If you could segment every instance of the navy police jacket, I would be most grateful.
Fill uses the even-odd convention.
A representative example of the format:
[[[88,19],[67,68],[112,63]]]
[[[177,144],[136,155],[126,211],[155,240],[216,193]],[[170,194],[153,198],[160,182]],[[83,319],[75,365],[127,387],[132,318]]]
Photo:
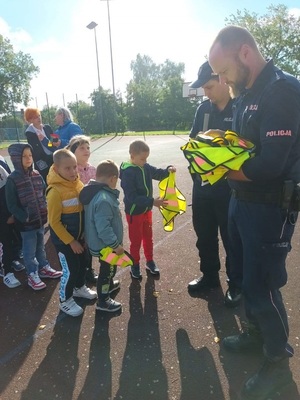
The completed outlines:
[[[251,88],[244,91],[237,99],[233,108],[233,130],[241,136],[254,143],[256,147],[255,156],[244,163],[242,167],[243,172],[250,182],[229,180],[230,186],[237,190],[251,192],[262,192],[277,193],[281,191],[284,180],[289,179],[293,166],[300,158],[300,83],[295,77],[283,72],[273,65],[272,59],[270,60],[255,81]]]
[[[209,100],[203,100],[198,107],[196,112],[192,128],[190,134],[190,138],[195,138],[200,131],[211,129],[219,129],[224,131],[232,129],[232,110],[233,100],[229,100],[229,101],[224,109],[220,111],[215,104],[214,104]],[[208,120],[208,124],[207,128],[204,126],[206,117]],[[204,116],[207,115],[207,117]]]

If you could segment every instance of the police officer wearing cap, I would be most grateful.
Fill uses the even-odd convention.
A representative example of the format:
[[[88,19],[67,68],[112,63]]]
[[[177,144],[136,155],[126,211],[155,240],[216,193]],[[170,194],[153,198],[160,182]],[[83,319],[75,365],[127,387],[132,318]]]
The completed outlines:
[[[246,161],[238,171],[230,171],[227,177],[233,192],[230,202],[228,218],[228,225],[230,241],[230,259],[232,271],[243,269],[242,286],[246,315],[249,322],[248,329],[238,335],[229,336],[223,339],[223,345],[227,350],[235,352],[250,352],[256,349],[263,351],[265,358],[263,365],[244,385],[241,399],[263,400],[267,399],[293,380],[289,365],[289,359],[294,353],[288,342],[288,320],[280,289],[287,283],[286,259],[291,247],[291,241],[298,214],[291,201],[292,195],[297,182],[293,182],[291,178],[300,159],[300,84],[297,79],[274,66],[272,60],[266,61],[261,54],[253,37],[247,29],[235,26],[227,26],[221,30],[212,44],[209,55],[209,62],[215,72],[219,74],[220,81],[229,85],[233,94],[237,96],[233,117],[233,130],[256,145],[255,156]]]
[[[220,230],[222,241],[227,255],[225,263],[227,276],[230,277],[228,253],[228,235],[227,231],[228,209],[230,194],[230,189],[226,180],[222,180],[212,185],[203,183],[199,175],[194,175],[192,202],[193,224],[197,237],[196,245],[199,251],[201,276],[195,279],[188,284],[188,290],[192,292],[199,291],[209,288],[215,288],[220,286],[219,273],[220,267],[218,230]],[[198,73],[198,79],[189,86],[195,88],[203,87],[205,95],[209,99],[202,101],[196,112],[190,135],[194,139],[199,132],[211,129],[219,129],[224,131],[232,129],[232,106],[233,100],[230,98],[228,86],[219,83],[219,77],[212,70],[208,62],[206,62],[200,66]],[[225,304],[229,306],[237,305],[241,297],[240,290],[229,286],[225,296]]]

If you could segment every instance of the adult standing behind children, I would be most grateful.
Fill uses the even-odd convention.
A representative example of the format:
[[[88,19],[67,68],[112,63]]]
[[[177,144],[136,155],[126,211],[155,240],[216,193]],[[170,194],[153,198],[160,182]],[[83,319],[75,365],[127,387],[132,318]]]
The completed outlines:
[[[140,269],[140,250],[142,243],[146,260],[146,268],[152,275],[159,275],[160,271],[153,259],[153,240],[152,217],[152,210],[153,206],[159,207],[164,205],[164,200],[160,198],[153,198],[153,188],[152,179],[160,181],[168,176],[169,172],[175,172],[176,168],[172,166],[163,169],[157,168],[147,163],[150,152],[149,146],[143,140],[134,140],[129,147],[130,161],[121,163],[120,172],[121,186],[124,192],[124,199],[126,219],[128,224],[129,237],[130,241],[130,253],[134,260],[134,264],[131,268],[131,276],[136,279],[140,279],[142,277]]]
[[[90,180],[96,178],[96,168],[88,162],[91,154],[90,147],[90,138],[85,135],[75,135],[70,141],[66,148],[76,155],[77,165],[80,180],[84,185],[88,184]],[[92,283],[97,283],[97,275],[92,267],[92,263],[93,262],[89,263],[89,268],[87,268],[86,277],[86,281]]]
[[[242,137],[254,143],[256,147],[255,156],[246,161],[238,171],[229,171],[228,179],[232,192],[229,209],[229,226],[231,272],[243,270],[242,286],[246,315],[249,322],[249,329],[239,335],[230,336],[223,339],[225,348],[234,352],[244,352],[263,347],[265,359],[263,367],[246,382],[242,391],[242,399],[267,399],[278,390],[292,381],[292,375],[289,369],[289,359],[293,354],[293,350],[288,343],[288,319],[280,290],[287,282],[286,258],[291,248],[291,241],[297,217],[290,204],[293,188],[291,178],[300,160],[300,84],[297,79],[274,66],[272,60],[266,61],[261,54],[253,37],[248,30],[235,26],[227,26],[219,32],[211,47],[209,54],[209,61],[215,73],[219,74],[220,81],[229,85],[236,98],[232,129]]]
[[[85,286],[86,269],[91,258],[83,240],[84,225],[83,216],[83,207],[79,200],[79,194],[84,185],[80,180],[78,176],[76,157],[72,152],[66,149],[60,149],[55,152],[53,156],[54,163],[50,169],[47,179],[48,186],[47,190],[48,218],[51,238],[56,249],[62,268],[63,275],[61,279],[59,292],[60,302],[59,308],[67,314],[74,317],[82,314],[83,310],[75,301],[73,297],[81,297],[87,299],[96,299],[97,293]]]
[[[34,290],[39,290],[44,289],[47,285],[39,278],[60,278],[62,273],[51,268],[46,257],[44,238],[44,226],[47,221],[47,208],[45,196],[45,183],[39,172],[33,169],[33,160],[32,147],[28,144],[16,143],[8,146],[8,152],[15,169],[8,177],[5,189],[7,206],[14,219],[17,229],[21,232],[22,240],[23,259],[28,278],[28,285]]]
[[[191,281],[188,285],[188,290],[192,292],[220,286],[219,272],[220,268],[219,245],[219,229],[226,255],[225,264],[227,276],[230,277],[230,263],[228,255],[228,232],[227,228],[228,216],[228,209],[230,197],[230,189],[227,180],[221,180],[212,185],[203,183],[199,174],[193,174],[192,211],[192,216],[193,224],[197,237],[196,245],[198,249],[200,260],[200,269],[202,276]],[[189,87],[196,88],[202,87],[204,91],[205,95],[208,99],[201,102],[197,109],[190,135],[191,138],[195,138],[199,132],[203,132],[212,129],[219,129],[223,131],[232,129],[232,109],[233,101],[230,97],[228,86],[220,83],[218,75],[214,74],[207,60],[205,63],[200,66],[197,80],[192,83]],[[241,298],[240,289],[234,288],[229,279],[229,288],[225,295],[225,304],[231,306],[236,305]]]
[[[79,125],[73,122],[73,118],[72,114],[70,110],[64,107],[61,107],[56,110],[55,119],[56,124],[60,127],[54,132],[59,136],[60,143],[59,148],[63,148],[67,146],[72,137],[79,134],[83,134],[82,130]]]
[[[53,134],[53,130],[51,125],[43,125],[40,111],[36,108],[27,108],[24,113],[24,119],[29,125],[26,129],[25,134],[27,138],[27,142],[31,145],[33,153],[34,166],[39,172],[42,176],[46,183],[46,177],[53,162],[53,153],[59,146],[61,142],[52,142],[51,134]]]
[[[121,303],[117,302],[110,297],[110,293],[120,288],[119,280],[112,280],[116,272],[116,266],[110,264],[100,259],[99,255],[102,249],[108,247],[112,248],[114,253],[120,255],[124,253],[123,244],[123,225],[121,215],[119,208],[119,192],[116,188],[119,176],[119,170],[117,165],[111,160],[105,160],[98,165],[96,175],[96,180],[91,180],[88,186],[84,187],[80,194],[80,202],[84,204],[85,214],[85,237],[91,254],[99,258],[100,266],[100,271],[97,285],[98,303],[95,309],[110,312],[118,311],[121,307]]]

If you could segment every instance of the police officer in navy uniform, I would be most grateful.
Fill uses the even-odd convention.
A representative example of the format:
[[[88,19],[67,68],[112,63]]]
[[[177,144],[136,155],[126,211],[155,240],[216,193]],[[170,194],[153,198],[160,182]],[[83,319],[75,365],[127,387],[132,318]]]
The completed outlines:
[[[233,130],[243,137],[254,143],[256,147],[255,156],[244,163],[239,171],[229,171],[228,180],[233,191],[229,208],[228,224],[230,243],[230,266],[233,272],[243,268],[242,286],[246,315],[249,322],[249,328],[238,335],[223,338],[223,344],[226,349],[236,352],[241,352],[258,348],[263,350],[265,358],[262,368],[246,382],[242,390],[242,399],[264,400],[281,388],[292,381],[292,376],[289,366],[289,359],[293,354],[293,349],[288,343],[288,320],[280,290],[287,282],[287,274],[285,264],[287,255],[291,248],[291,240],[298,214],[291,208],[290,197],[295,185],[290,181],[295,165],[300,158],[300,84],[297,79],[275,67],[272,60],[266,61],[261,54],[253,37],[246,29],[235,26],[227,26],[219,32],[210,49],[209,60],[212,69],[220,76],[220,81],[229,85],[233,94],[237,97],[233,117]]]
[[[230,189],[226,180],[219,181],[213,185],[205,184],[201,181],[200,175],[194,174],[193,179],[192,209],[193,215],[193,224],[197,237],[196,245],[199,251],[200,263],[200,270],[203,275],[195,279],[188,284],[188,290],[193,292],[209,288],[220,287],[219,273],[220,267],[218,229],[227,255],[228,249],[228,235],[227,230],[228,212],[228,208],[230,196]],[[200,66],[198,73],[198,79],[189,86],[192,88],[203,88],[205,95],[208,99],[201,102],[196,112],[192,128],[190,134],[190,138],[195,138],[198,133],[206,131],[209,129],[232,130],[232,99],[230,98],[228,86],[219,83],[219,77],[212,70],[207,61]],[[225,296],[225,304],[230,305],[236,305],[239,301],[241,296],[239,291],[233,294],[232,287],[230,287]],[[226,256],[225,266],[228,277],[230,276],[228,256]]]

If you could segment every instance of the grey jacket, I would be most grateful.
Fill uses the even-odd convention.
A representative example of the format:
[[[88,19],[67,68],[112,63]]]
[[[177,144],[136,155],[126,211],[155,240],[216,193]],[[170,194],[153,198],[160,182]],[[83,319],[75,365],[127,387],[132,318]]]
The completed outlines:
[[[90,253],[94,256],[98,256],[101,249],[108,247],[116,248],[123,243],[123,226],[122,219],[119,207],[119,202],[118,198],[120,192],[116,189],[110,189],[107,185],[91,180],[88,185],[83,188],[79,196],[80,202],[84,205],[85,215],[85,240],[89,248]]]

